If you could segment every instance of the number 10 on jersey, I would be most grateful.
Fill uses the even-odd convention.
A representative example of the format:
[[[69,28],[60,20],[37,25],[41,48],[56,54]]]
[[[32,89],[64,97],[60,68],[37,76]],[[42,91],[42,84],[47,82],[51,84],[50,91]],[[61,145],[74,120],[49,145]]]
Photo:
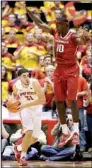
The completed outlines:
[[[58,44],[57,47],[56,51],[61,53],[64,52],[64,45],[62,44]]]

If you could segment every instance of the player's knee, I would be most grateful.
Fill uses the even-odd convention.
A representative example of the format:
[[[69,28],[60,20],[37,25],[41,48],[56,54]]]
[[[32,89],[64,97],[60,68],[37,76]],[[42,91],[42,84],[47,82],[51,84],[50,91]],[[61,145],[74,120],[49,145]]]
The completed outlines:
[[[56,105],[63,105],[64,103],[64,101],[56,101]]]
[[[66,108],[66,102],[64,101],[57,101],[56,103],[56,107],[59,108]]]
[[[31,130],[28,130],[24,133],[27,134],[25,135],[32,136],[32,131]]]
[[[32,136],[32,140],[35,144],[38,140],[38,138]]]
[[[75,100],[70,100],[70,102],[72,105],[76,105],[77,103],[77,101]]]

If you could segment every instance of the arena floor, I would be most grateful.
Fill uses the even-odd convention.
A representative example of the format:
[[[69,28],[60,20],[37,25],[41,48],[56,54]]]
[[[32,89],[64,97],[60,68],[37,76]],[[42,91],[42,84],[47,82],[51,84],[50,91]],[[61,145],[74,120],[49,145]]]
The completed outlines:
[[[91,161],[87,161],[83,162],[85,161],[81,162],[58,162],[54,161],[56,162],[52,162],[38,161],[30,161],[28,166],[25,168],[92,168],[92,162]],[[19,166],[17,162],[15,161],[2,161],[2,168],[15,168],[22,167],[24,166]]]

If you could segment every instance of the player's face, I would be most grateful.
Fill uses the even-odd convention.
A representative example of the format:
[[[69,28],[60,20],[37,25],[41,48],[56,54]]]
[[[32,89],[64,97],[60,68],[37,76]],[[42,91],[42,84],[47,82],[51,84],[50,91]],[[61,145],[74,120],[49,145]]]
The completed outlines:
[[[57,32],[60,33],[61,33],[66,29],[66,25],[62,23],[63,24],[56,24]]]
[[[28,86],[29,85],[29,81],[30,77],[29,79],[29,73],[27,72],[25,73],[23,73],[20,77],[20,81],[21,79],[22,84]]]

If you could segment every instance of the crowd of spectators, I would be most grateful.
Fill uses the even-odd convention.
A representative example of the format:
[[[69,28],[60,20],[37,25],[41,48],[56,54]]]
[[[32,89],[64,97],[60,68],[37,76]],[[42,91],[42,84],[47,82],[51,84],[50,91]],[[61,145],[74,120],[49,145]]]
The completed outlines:
[[[13,85],[18,79],[17,75],[17,71],[22,67],[27,68],[31,77],[38,79],[41,85],[46,96],[46,104],[42,105],[42,114],[43,118],[48,119],[58,119],[57,110],[55,105],[54,94],[54,86],[53,82],[54,72],[56,66],[54,48],[54,40],[53,36],[48,33],[44,32],[33,22],[29,19],[28,15],[24,9],[26,5],[25,1],[20,1],[14,3],[14,7],[11,7],[7,1],[2,1],[2,28],[1,32],[2,36],[2,46],[1,44],[2,54],[1,58],[2,60],[2,73],[1,77],[2,83],[2,119],[11,119],[15,119],[20,116],[17,114],[12,114],[6,109],[5,104],[11,94],[13,89]],[[78,59],[78,63],[80,68],[80,73],[78,85],[77,101],[78,103],[80,122],[80,148],[82,152],[87,150],[92,151],[92,56],[91,52],[92,36],[91,24],[88,22],[81,25],[76,26],[72,25],[72,28],[76,31],[80,31],[83,29],[89,38],[88,42],[84,45],[79,46],[77,50],[76,55]],[[55,29],[55,23],[53,23],[54,18],[59,16],[61,11],[64,10],[64,3],[60,2],[48,2],[48,4],[43,3],[43,6],[39,7],[34,7],[30,4],[29,8],[31,9],[33,8],[37,16],[40,17],[43,12],[45,20],[49,25],[51,27]],[[7,132],[4,138],[3,134],[4,139],[8,139],[9,136]],[[51,3],[54,3],[54,7],[51,6]],[[51,15],[48,15],[48,11],[51,12]],[[42,152],[44,153],[44,148],[42,148]],[[91,139],[89,143],[87,139]],[[67,111],[70,108],[67,106]]]

